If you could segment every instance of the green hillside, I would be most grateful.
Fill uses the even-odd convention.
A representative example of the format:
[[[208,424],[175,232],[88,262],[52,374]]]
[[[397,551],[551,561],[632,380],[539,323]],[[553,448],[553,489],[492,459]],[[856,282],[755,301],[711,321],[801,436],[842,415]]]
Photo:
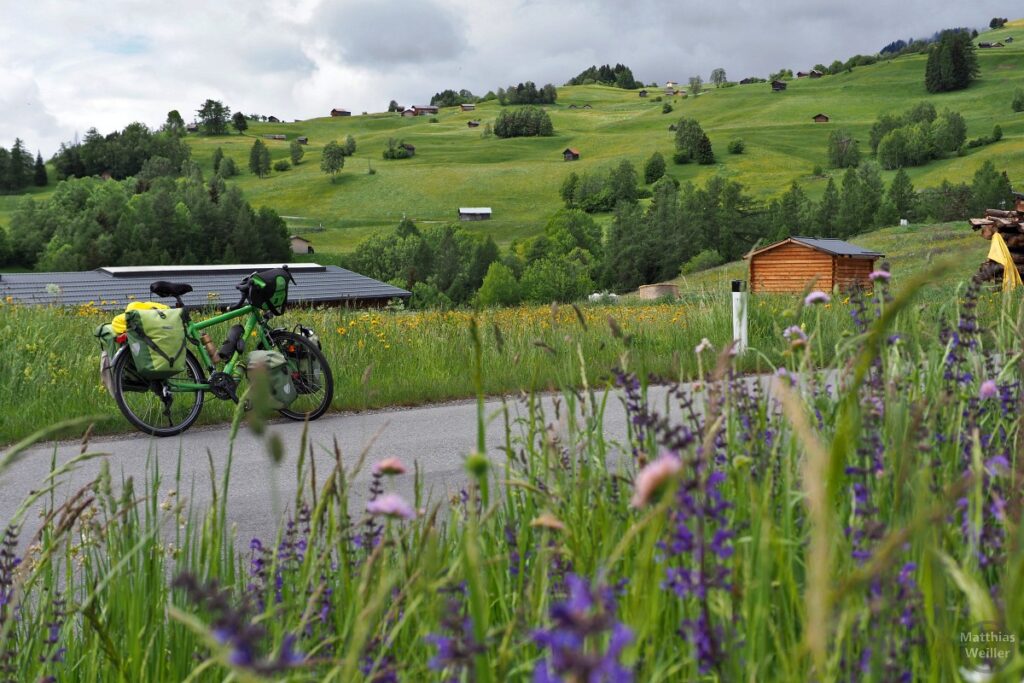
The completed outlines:
[[[556,134],[549,138],[483,139],[480,128],[467,128],[467,120],[493,121],[500,108],[496,102],[479,104],[475,113],[443,108],[435,124],[428,117],[402,118],[394,114],[312,119],[300,122],[252,125],[246,136],[190,137],[196,159],[206,164],[218,145],[244,169],[254,134],[283,133],[289,137],[309,136],[305,159],[297,168],[261,180],[246,173],[236,179],[252,202],[304,220],[291,220],[294,229],[321,224],[330,230],[314,237],[320,251],[347,251],[374,229],[393,226],[404,214],[423,222],[454,220],[458,206],[491,206],[495,219],[474,227],[492,234],[501,243],[537,232],[560,204],[557,191],[567,172],[594,169],[626,157],[638,166],[655,150],[671,156],[674,137],[667,127],[684,115],[698,118],[713,142],[718,163],[712,166],[670,166],[669,172],[681,180],[699,180],[718,172],[741,181],[755,197],[768,198],[780,194],[795,178],[816,198],[827,180],[812,175],[812,168],[825,162],[828,133],[838,127],[850,128],[866,148],[869,128],[880,112],[903,110],[921,99],[962,112],[968,124],[968,137],[987,136],[998,122],[1006,135],[999,143],[909,170],[916,187],[968,179],[987,158],[1009,173],[1012,181],[1024,183],[1024,114],[1014,114],[1010,105],[1014,89],[1024,85],[1024,19],[997,30],[984,33],[978,40],[994,41],[1018,33],[1020,40],[1000,49],[978,50],[982,77],[966,91],[929,96],[923,86],[925,55],[910,55],[825,78],[792,80],[784,93],[772,93],[767,83],[709,90],[699,97],[672,98],[674,112],[664,115],[653,88],[649,99],[639,99],[637,92],[599,86],[559,87],[558,104],[549,107]],[[348,133],[356,137],[359,146],[333,185],[319,170],[320,150],[331,139],[343,140]],[[380,155],[389,137],[401,138],[417,147],[415,159],[385,162]],[[726,154],[726,144],[735,137],[744,138],[748,150],[740,156]],[[275,160],[288,157],[288,142],[266,140]],[[560,154],[567,145],[581,150],[581,161],[565,163]],[[821,111],[833,118],[829,124],[815,124],[810,118]],[[569,109],[570,104],[590,104],[592,109]],[[371,163],[377,174],[366,173]]]
[[[965,91],[930,96],[923,87],[925,55],[911,55],[819,79],[793,79],[784,93],[772,93],[767,83],[708,90],[699,97],[671,98],[675,110],[665,116],[655,88],[647,100],[635,92],[600,86],[559,87],[558,104],[548,107],[555,129],[554,137],[507,139],[481,137],[482,124],[493,121],[501,107],[495,102],[479,104],[475,113],[443,108],[435,124],[427,117],[405,118],[385,113],[274,124],[253,123],[245,136],[188,136],[196,159],[210,171],[212,153],[219,145],[243,173],[235,179],[255,206],[269,206],[287,217],[293,232],[322,224],[327,231],[311,235],[319,252],[347,252],[372,231],[393,227],[404,214],[420,222],[455,220],[458,206],[491,206],[494,220],[472,226],[493,235],[500,244],[537,232],[560,206],[558,188],[569,171],[593,170],[627,157],[638,167],[656,150],[671,158],[674,136],[667,128],[682,116],[696,117],[711,137],[718,163],[711,166],[669,164],[669,173],[681,180],[699,181],[718,172],[740,181],[754,197],[766,199],[780,194],[796,179],[813,199],[819,196],[827,179],[811,175],[815,165],[825,165],[828,134],[838,127],[849,128],[867,149],[868,130],[880,112],[901,111],[922,100],[961,112],[967,121],[969,138],[987,135],[998,122],[1006,135],[1001,142],[908,170],[917,188],[968,179],[986,159],[1008,172],[1012,181],[1024,185],[1024,114],[1014,114],[1010,105],[1015,87],[1024,87],[1024,20],[1016,20],[1002,29],[983,33],[978,40],[995,41],[1016,34],[1019,40],[1000,49],[978,50],[981,78]],[[310,137],[300,166],[261,180],[245,171],[253,138],[267,134]],[[319,169],[321,147],[332,139],[342,141],[349,133],[357,139],[358,149],[333,184]],[[415,158],[386,162],[380,156],[390,136],[416,145]],[[7,223],[19,197],[0,197],[0,225]],[[265,140],[275,160],[288,158],[288,141]],[[726,144],[738,136],[747,143],[744,155],[727,155]],[[581,161],[566,163],[560,153],[568,145],[581,150]],[[833,118],[829,124],[815,124],[810,118],[821,111]],[[468,128],[469,120],[481,120],[481,128]],[[569,109],[571,105],[591,105],[591,109]]]

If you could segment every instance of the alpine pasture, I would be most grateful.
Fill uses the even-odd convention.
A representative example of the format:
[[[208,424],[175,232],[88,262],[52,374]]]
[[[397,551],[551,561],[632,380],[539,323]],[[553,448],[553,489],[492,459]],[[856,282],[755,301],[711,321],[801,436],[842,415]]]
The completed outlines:
[[[560,86],[556,105],[547,106],[555,128],[552,137],[502,139],[482,136],[483,125],[493,121],[501,107],[495,101],[479,103],[475,111],[463,112],[458,107],[442,108],[437,115],[406,118],[392,112],[333,118],[327,116],[289,123],[251,123],[245,135],[214,136],[189,135],[194,157],[210,173],[213,151],[220,146],[242,171],[235,179],[255,206],[268,206],[293,219],[294,230],[323,224],[327,231],[311,234],[318,252],[347,252],[373,230],[391,230],[404,215],[418,222],[456,222],[459,206],[490,206],[494,219],[471,227],[492,235],[500,244],[538,233],[561,204],[557,191],[568,172],[593,169],[630,159],[638,169],[655,150],[671,160],[673,134],[668,127],[684,115],[698,119],[712,141],[717,162],[709,166],[668,164],[668,173],[682,181],[701,182],[717,172],[740,182],[758,199],[779,196],[795,179],[813,199],[822,193],[828,177],[814,175],[815,166],[827,167],[827,139],[837,127],[851,130],[866,152],[869,128],[882,112],[901,112],[921,100],[960,112],[967,121],[969,139],[989,134],[997,123],[1005,134],[1000,142],[907,170],[916,188],[966,180],[988,159],[1015,180],[1024,175],[1024,115],[1012,112],[1011,99],[1024,78],[1024,44],[1022,40],[998,49],[978,49],[981,77],[966,90],[930,96],[922,83],[926,56],[910,55],[818,79],[792,79],[786,92],[772,93],[767,83],[707,89],[700,95],[656,101],[662,90],[652,88],[647,99],[635,92],[602,86]],[[301,164],[261,179],[245,171],[252,141],[259,136],[270,149],[273,160],[287,159],[289,142],[303,135],[310,138]],[[329,140],[342,141],[352,134],[359,145],[333,183],[320,170],[320,151]],[[391,137],[416,145],[414,158],[385,161],[380,155]],[[1014,21],[981,37],[993,41],[1024,28],[1024,21]],[[727,154],[727,144],[736,137],[747,143],[743,155]],[[580,161],[564,162],[561,153],[567,146],[581,151]],[[831,117],[830,123],[814,123],[812,117],[821,111]],[[662,114],[663,101],[673,102],[674,112]],[[262,138],[269,134],[284,134],[285,141]],[[481,120],[481,127],[466,126],[469,120]],[[887,184],[895,172],[882,173]]]

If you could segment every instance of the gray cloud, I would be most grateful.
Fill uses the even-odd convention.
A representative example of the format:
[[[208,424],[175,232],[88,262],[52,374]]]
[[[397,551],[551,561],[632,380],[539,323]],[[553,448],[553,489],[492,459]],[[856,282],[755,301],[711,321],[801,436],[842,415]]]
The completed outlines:
[[[142,3],[135,0],[97,0],[92,3],[70,3],[65,0],[34,0],[5,4],[0,39],[0,145],[9,147],[16,135],[49,155],[63,141],[93,125],[105,132],[138,120],[157,127],[171,108],[188,118],[205,98],[221,99],[234,110],[272,114],[287,119],[321,116],[337,105],[356,112],[383,110],[391,98],[403,104],[423,103],[442,88],[468,88],[478,93],[526,80],[560,84],[591,64],[624,62],[644,81],[682,80],[723,66],[732,78],[766,74],[781,67],[800,69],[861,53],[872,53],[893,39],[925,36],[949,26],[985,27],[992,16],[1011,14],[1004,0],[957,1],[947,0],[861,0],[855,4],[804,0],[632,0],[298,0],[177,0],[173,3]]]
[[[460,20],[454,12],[430,0],[376,0],[372,2],[324,2],[316,18],[317,31],[344,63],[381,70],[394,66],[454,59],[464,52],[466,41]]]

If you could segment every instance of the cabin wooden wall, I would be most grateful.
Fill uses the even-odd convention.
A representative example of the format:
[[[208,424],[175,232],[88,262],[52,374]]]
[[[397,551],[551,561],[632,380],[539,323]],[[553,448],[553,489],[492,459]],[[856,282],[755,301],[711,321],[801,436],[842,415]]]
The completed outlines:
[[[803,291],[809,282],[817,276],[816,289],[830,291],[832,287],[832,259],[830,255],[796,243],[788,243],[752,257],[750,267],[751,292],[772,292],[798,293]]]
[[[750,265],[751,292],[794,293],[803,292],[811,281],[816,278],[814,289],[830,292],[836,284],[842,290],[848,290],[856,281],[866,288],[869,284],[868,275],[873,269],[874,260],[865,258],[836,257],[797,243],[788,243],[752,257]]]

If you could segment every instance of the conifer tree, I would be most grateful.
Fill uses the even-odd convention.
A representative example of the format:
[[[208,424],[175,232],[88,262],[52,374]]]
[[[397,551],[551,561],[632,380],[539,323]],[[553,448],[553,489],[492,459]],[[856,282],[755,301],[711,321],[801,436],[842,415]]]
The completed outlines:
[[[841,207],[839,193],[833,180],[830,176],[816,211],[816,232],[824,237],[836,237]]]
[[[34,167],[34,184],[38,187],[45,187],[48,183],[48,177],[45,165],[40,153],[37,150],[37,155]]]
[[[894,208],[898,218],[904,218],[910,220],[914,214],[917,200],[915,190],[910,178],[904,169],[900,168],[894,177],[888,190],[886,199]]]

